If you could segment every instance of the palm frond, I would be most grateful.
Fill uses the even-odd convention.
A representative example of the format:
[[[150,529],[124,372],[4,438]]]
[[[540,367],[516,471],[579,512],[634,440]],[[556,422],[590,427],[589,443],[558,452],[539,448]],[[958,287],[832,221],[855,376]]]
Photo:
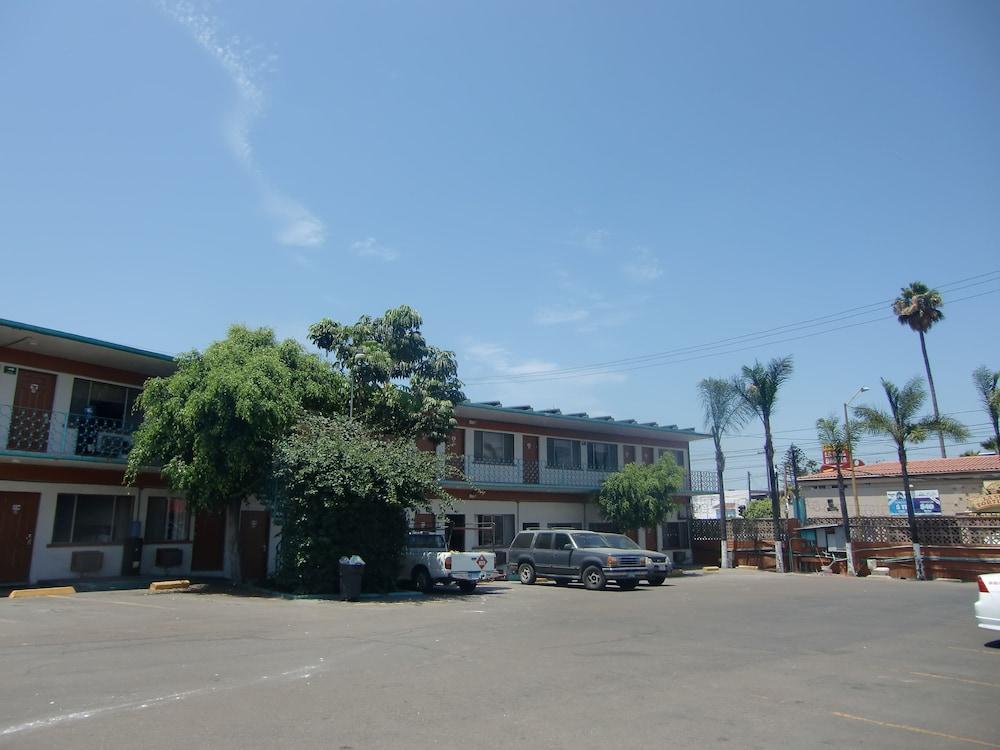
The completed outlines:
[[[699,396],[703,407],[704,423],[707,428],[721,435],[744,424],[749,415],[748,409],[738,393],[734,389],[730,381],[718,378],[706,378],[698,383]]]

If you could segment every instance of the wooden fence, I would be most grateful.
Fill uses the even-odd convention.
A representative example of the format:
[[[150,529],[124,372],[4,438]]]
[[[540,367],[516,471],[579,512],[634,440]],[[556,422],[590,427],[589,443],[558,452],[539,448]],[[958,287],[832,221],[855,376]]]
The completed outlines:
[[[946,517],[917,518],[917,530],[927,577],[974,580],[977,575],[1000,571],[1000,516]],[[888,567],[893,577],[915,577],[915,568],[908,519],[900,516],[850,518],[856,570],[866,575],[874,565]],[[751,565],[766,569],[774,567],[774,526],[771,520],[733,519],[727,521],[728,545],[736,564]],[[838,555],[830,555],[813,547],[799,535],[797,521],[788,520],[785,532],[795,558],[794,569],[802,572],[818,570],[829,565],[836,572],[846,572],[846,564],[837,561]],[[718,519],[691,520],[691,544],[695,564],[718,565],[720,558],[720,523]],[[805,524],[841,524],[841,517],[810,518]]]

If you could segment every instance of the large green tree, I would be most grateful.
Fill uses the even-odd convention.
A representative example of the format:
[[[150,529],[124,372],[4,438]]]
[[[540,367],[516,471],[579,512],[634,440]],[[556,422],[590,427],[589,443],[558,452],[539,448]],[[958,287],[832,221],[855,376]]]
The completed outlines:
[[[907,445],[923,443],[932,433],[944,434],[957,440],[967,439],[968,431],[961,423],[949,417],[919,416],[927,395],[921,379],[917,377],[910,380],[901,388],[884,378],[881,381],[889,406],[889,411],[865,405],[855,407],[854,411],[862,430],[872,435],[886,437],[895,443],[900,464],[911,537],[914,547],[917,577],[923,581],[924,576],[907,462]]]
[[[453,407],[464,399],[457,373],[457,365],[454,353],[429,345],[421,331],[422,319],[414,309],[404,305],[387,311],[379,318],[363,316],[355,324],[344,325],[325,318],[309,327],[309,338],[314,344],[333,358],[334,366],[349,378],[353,416],[373,431],[399,437],[426,437],[438,442],[445,440],[454,426]]]
[[[148,380],[136,404],[143,417],[128,458],[127,481],[133,481],[141,469],[158,465],[169,487],[185,496],[191,511],[225,512],[229,515],[228,553],[230,570],[234,580],[240,580],[238,528],[241,505],[249,495],[264,495],[269,488],[274,442],[287,434],[305,411],[334,412],[343,401],[347,382],[316,355],[308,354],[294,340],[277,341],[271,329],[233,325],[224,340],[213,343],[202,352],[192,351],[178,357],[176,371],[170,376]]]
[[[781,544],[780,521],[780,508],[774,458],[774,451],[771,422],[781,387],[790,377],[793,371],[792,356],[771,359],[766,365],[757,360],[752,366],[743,366],[740,374],[733,379],[731,387],[744,403],[746,407],[760,418],[764,428],[765,440],[764,448],[769,492],[772,508],[772,518],[775,527],[776,547],[779,551]],[[776,566],[778,571],[784,571],[784,561],[779,553],[776,557]]]
[[[655,527],[675,507],[671,496],[683,487],[684,472],[668,453],[652,464],[630,463],[607,477],[602,484],[597,497],[597,503],[605,517],[620,529],[633,529]]]
[[[306,415],[289,435],[278,443],[275,460],[276,495],[273,510],[283,524],[277,576],[279,582],[293,591],[324,592],[336,590],[339,580],[339,557],[359,554],[365,561],[364,588],[383,592],[394,587],[406,538],[406,510],[426,507],[428,497],[448,498],[438,481],[440,468],[435,455],[417,450],[412,441],[371,434],[361,422],[341,416],[333,418]]]
[[[985,366],[980,366],[974,371],[972,376],[977,393],[986,412],[994,434],[992,441],[988,440],[980,444],[985,448],[995,450],[1000,443],[1000,371],[993,371]]]
[[[901,289],[899,297],[893,302],[892,309],[901,325],[905,325],[918,333],[930,392],[934,418],[940,417],[936,393],[926,346],[925,335],[933,326],[944,319],[944,314],[941,309],[944,303],[941,294],[935,289],[931,289],[921,282],[916,281]],[[941,457],[946,458],[945,435],[939,431],[938,435]]]
[[[698,383],[698,390],[703,410],[704,425],[711,433],[715,450],[718,489],[720,501],[719,510],[721,541],[721,567],[728,567],[727,526],[724,475],[726,461],[722,446],[723,435],[742,426],[746,421],[750,413],[744,400],[737,394],[728,380],[717,378],[705,378]]]

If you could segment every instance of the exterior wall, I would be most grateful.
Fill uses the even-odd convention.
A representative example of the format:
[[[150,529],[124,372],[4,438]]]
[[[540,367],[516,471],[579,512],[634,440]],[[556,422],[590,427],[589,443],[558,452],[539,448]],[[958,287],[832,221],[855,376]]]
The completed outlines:
[[[963,475],[936,477],[925,475],[911,476],[911,484],[915,490],[937,490],[940,495],[942,515],[953,515],[967,513],[970,498],[983,492],[983,482],[997,477],[986,475]],[[857,488],[862,516],[888,516],[887,492],[903,491],[902,478],[866,478],[857,479]],[[808,517],[818,517],[840,514],[839,497],[836,479],[818,481],[800,482],[800,490],[805,501]],[[849,515],[856,516],[849,473],[845,478],[845,491]],[[833,510],[828,510],[828,499],[833,501]]]

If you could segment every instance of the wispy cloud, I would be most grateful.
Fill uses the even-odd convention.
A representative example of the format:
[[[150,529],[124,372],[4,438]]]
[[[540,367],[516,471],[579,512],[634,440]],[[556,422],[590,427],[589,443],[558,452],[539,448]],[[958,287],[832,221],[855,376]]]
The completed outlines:
[[[662,276],[663,272],[660,260],[652,251],[645,247],[636,247],[632,252],[632,257],[622,266],[622,271],[626,277],[632,281],[639,283],[651,282]]]
[[[297,200],[283,193],[272,184],[257,165],[250,137],[251,126],[263,110],[265,102],[264,91],[259,82],[261,76],[273,68],[276,56],[262,54],[258,49],[248,46],[238,37],[223,39],[220,33],[218,19],[203,9],[200,4],[186,0],[160,0],[159,7],[183,28],[191,37],[225,72],[234,86],[237,96],[235,106],[223,123],[226,145],[234,157],[250,176],[261,195],[263,209],[276,224],[275,238],[280,244],[297,247],[316,247],[325,241],[326,231],[324,223]]]
[[[365,239],[356,241],[352,243],[351,248],[352,252],[362,257],[373,258],[385,262],[390,262],[394,261],[399,257],[399,253],[394,249],[378,243],[374,237],[369,237]]]
[[[595,229],[585,233],[582,241],[582,245],[589,250],[595,253],[600,253],[605,250],[611,233],[604,229]]]
[[[534,316],[535,323],[539,325],[548,326],[585,321],[590,315],[590,311],[582,307],[560,306],[550,306],[537,309]]]
[[[521,358],[506,348],[491,342],[469,341],[461,348],[459,360],[462,366],[462,377],[470,381],[479,380],[489,381],[478,385],[473,382],[466,389],[471,398],[498,399],[507,404],[530,404],[538,408],[558,407],[566,411],[586,411],[592,414],[606,413],[606,398],[610,392],[608,386],[623,383],[628,377],[622,373],[600,373],[558,380],[517,380],[518,376],[553,373],[561,367],[557,362],[536,358]]]

